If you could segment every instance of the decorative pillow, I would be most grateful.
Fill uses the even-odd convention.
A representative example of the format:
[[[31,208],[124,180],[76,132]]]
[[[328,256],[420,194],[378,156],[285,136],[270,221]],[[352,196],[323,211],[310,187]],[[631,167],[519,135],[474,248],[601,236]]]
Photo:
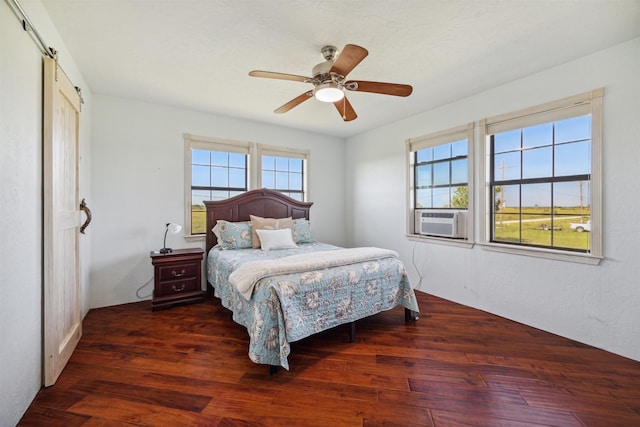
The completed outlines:
[[[272,230],[281,229],[289,229],[291,234],[293,227],[293,221],[291,217],[285,218],[264,218],[252,215],[250,215],[252,230],[253,237],[252,246],[254,248],[260,248],[261,246],[259,238],[255,230],[262,229]]]
[[[310,221],[306,219],[293,219],[293,237],[295,243],[305,243],[314,242],[311,232],[310,225]]]
[[[274,230],[262,229],[258,229],[256,232],[260,240],[262,250],[281,249],[296,248],[297,246],[293,240],[290,229],[278,229]]]
[[[250,221],[236,222],[231,222],[223,220],[218,220],[215,227],[212,230],[218,239],[218,243],[222,249],[241,249],[252,248],[252,229]]]

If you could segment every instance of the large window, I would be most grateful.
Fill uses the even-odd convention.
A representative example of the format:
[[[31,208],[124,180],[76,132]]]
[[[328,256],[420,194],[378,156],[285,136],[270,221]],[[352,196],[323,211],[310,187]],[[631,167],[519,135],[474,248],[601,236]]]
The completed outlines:
[[[515,113],[486,120],[482,124],[484,149],[487,154],[486,187],[487,214],[486,241],[492,243],[600,256],[600,209],[599,182],[601,103],[602,91],[591,93]]]
[[[303,201],[307,200],[306,187],[306,181],[309,152],[304,150],[298,150],[258,145],[258,156],[260,163],[260,178],[259,187],[271,189],[279,191],[296,200]]]
[[[222,200],[243,193],[249,189],[249,178],[250,152],[251,144],[232,141],[227,141],[195,136],[186,134],[185,139],[185,186],[188,183],[185,219],[187,234],[192,235],[204,234],[206,230],[206,216],[204,200]]]
[[[409,234],[418,234],[412,226],[415,213],[417,209],[454,209],[468,211],[472,205],[472,183],[470,179],[473,175],[472,170],[473,123],[463,126],[428,135],[410,139],[407,143],[410,176],[409,185],[410,189],[409,204],[410,215]],[[465,234],[472,236],[472,220],[471,215],[465,215],[469,220],[469,225]]]

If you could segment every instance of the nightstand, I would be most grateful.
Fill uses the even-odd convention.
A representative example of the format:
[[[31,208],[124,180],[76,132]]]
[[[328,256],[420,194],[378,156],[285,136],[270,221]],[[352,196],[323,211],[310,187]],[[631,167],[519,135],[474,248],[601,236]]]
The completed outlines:
[[[198,303],[204,301],[206,294],[201,288],[201,277],[203,253],[203,249],[177,249],[165,254],[152,251],[150,255],[154,269],[154,289],[151,307],[153,311],[179,304],[190,303]]]

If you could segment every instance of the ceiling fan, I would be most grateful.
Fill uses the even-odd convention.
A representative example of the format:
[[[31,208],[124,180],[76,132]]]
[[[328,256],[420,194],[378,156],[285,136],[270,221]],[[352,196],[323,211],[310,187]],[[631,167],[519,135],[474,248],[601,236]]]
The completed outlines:
[[[312,70],[312,77],[308,77],[282,73],[256,70],[249,73],[250,76],[257,77],[296,81],[313,84],[314,88],[300,95],[273,111],[279,114],[284,113],[299,105],[305,101],[314,97],[320,101],[333,103],[344,121],[350,121],[357,118],[355,111],[345,95],[345,90],[357,92],[365,92],[406,97],[412,93],[412,85],[355,80],[346,80],[346,76],[369,54],[365,48],[348,43],[336,58],[337,48],[329,45],[322,48],[321,53],[325,61],[314,66]]]

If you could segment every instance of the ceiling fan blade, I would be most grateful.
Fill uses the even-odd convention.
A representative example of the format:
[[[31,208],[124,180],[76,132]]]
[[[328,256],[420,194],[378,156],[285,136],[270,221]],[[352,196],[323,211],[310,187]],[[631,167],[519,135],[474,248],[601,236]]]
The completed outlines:
[[[307,91],[278,108],[273,112],[280,114],[287,112],[298,105],[307,100],[313,98],[313,91]]]
[[[389,95],[405,97],[410,95],[412,92],[412,86],[403,84],[386,83],[378,82],[353,80],[345,83],[344,85],[346,89],[354,91],[375,93]]]
[[[348,100],[346,96],[341,100],[337,101],[333,103],[337,109],[340,115],[344,121],[351,121],[357,118],[357,114]]]
[[[364,48],[353,44],[347,44],[340,53],[337,59],[333,65],[330,71],[342,75],[344,78],[351,71],[368,55],[368,51]]]
[[[311,80],[311,78],[306,77],[302,76],[283,73],[271,72],[267,71],[256,70],[249,72],[249,76],[256,77],[268,78],[284,80],[288,80],[304,82]]]

